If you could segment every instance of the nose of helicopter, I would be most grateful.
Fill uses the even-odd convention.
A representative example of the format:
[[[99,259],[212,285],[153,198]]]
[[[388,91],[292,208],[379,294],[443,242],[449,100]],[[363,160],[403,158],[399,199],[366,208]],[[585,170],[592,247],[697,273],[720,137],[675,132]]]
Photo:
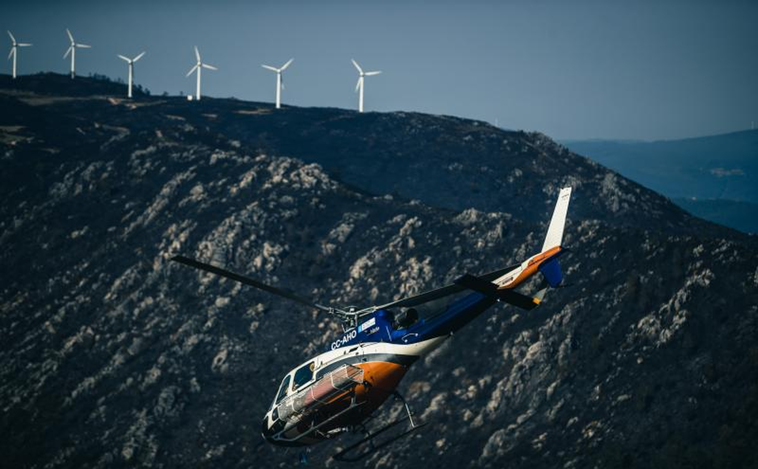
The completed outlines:
[[[265,440],[271,443],[274,443],[273,436],[273,429],[269,426],[269,422],[268,417],[264,417],[261,424],[261,434]]]

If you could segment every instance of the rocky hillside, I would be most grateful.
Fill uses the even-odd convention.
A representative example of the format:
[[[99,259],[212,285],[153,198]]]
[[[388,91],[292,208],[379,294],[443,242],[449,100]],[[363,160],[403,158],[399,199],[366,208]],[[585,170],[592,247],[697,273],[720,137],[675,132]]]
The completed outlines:
[[[692,218],[661,197],[537,135],[502,131],[473,121],[415,114],[358,114],[341,110],[287,108],[279,114],[266,105],[224,99],[189,103],[176,98],[143,96],[132,104],[108,94],[55,92],[56,76],[12,84],[0,76],[0,259],[5,268],[0,271],[0,459],[6,467],[289,467],[297,464],[298,453],[267,445],[259,435],[260,422],[282,375],[333,339],[341,329],[332,320],[270,296],[167,262],[176,253],[199,257],[335,305],[378,303],[445,283],[458,275],[491,270],[539,250],[554,191],[564,183],[576,186],[565,243],[574,250],[564,261],[570,286],[552,292],[544,306],[528,314],[498,305],[409,372],[401,388],[427,428],[362,463],[364,467],[412,467],[431,462],[440,467],[749,467],[757,464],[755,415],[758,411],[758,247],[754,239]],[[329,457],[350,438],[313,448],[311,464],[337,466]],[[400,413],[399,406],[388,405],[380,419]]]

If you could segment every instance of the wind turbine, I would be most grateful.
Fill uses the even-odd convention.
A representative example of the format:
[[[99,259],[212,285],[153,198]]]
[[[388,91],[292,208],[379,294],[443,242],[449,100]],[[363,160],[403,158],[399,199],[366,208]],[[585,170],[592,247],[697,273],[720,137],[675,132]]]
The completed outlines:
[[[117,56],[128,63],[128,98],[132,98],[133,74],[133,69],[134,63],[144,56],[145,52],[144,51],[132,59],[130,59],[120,54]]]
[[[9,54],[8,59],[13,58],[12,67],[12,77],[14,80],[17,76],[16,69],[17,71],[17,53],[18,55],[17,47],[29,47],[33,45],[30,43],[17,43],[14,37],[10,31],[7,31],[11,39],[12,43],[12,47]]]
[[[280,109],[281,105],[281,90],[284,88],[283,83],[282,72],[287,69],[294,60],[294,58],[293,57],[282,66],[283,67],[277,68],[267,65],[262,65],[263,68],[273,71],[277,74],[276,89],[276,109]]]
[[[196,65],[188,72],[186,76],[189,77],[193,72],[197,71],[196,97],[198,101],[201,99],[201,70],[204,68],[215,71],[218,70],[216,67],[203,63],[202,63],[200,54],[196,45],[195,48],[195,53],[197,61]]]
[[[70,46],[66,52],[63,57],[65,59],[70,53],[71,57],[71,79],[75,78],[75,64],[76,48],[91,48],[90,45],[76,43],[70,31],[66,29],[67,34],[71,42]]]
[[[364,72],[357,62],[353,59],[351,60],[353,64],[359,72],[359,77],[358,81],[356,85],[355,91],[359,93],[359,112],[362,113],[364,112],[364,85],[365,77],[369,76],[373,76],[383,73],[380,71],[376,71]]]

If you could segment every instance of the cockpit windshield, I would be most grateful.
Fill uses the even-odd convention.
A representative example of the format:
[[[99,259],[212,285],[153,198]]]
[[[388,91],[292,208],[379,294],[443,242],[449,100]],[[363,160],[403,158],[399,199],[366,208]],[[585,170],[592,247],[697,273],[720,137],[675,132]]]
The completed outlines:
[[[312,380],[315,365],[313,361],[305,365],[304,365],[297,370],[294,375],[293,386],[293,391],[295,391],[300,387]]]
[[[288,374],[284,379],[281,384],[275,403],[276,404],[277,404],[288,394],[290,379],[290,375]]]

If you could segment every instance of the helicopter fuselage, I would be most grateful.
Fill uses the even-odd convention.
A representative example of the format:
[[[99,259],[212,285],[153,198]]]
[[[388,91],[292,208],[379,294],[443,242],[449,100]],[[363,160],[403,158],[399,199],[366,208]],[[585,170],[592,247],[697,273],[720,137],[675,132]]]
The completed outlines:
[[[356,327],[347,331],[329,345],[329,350],[302,364],[286,375],[275,400],[263,420],[262,435],[273,444],[287,446],[310,445],[341,433],[343,429],[359,425],[391,396],[412,364],[439,346],[454,332],[498,301],[479,293],[472,293],[452,304],[441,314],[433,318],[419,321],[403,329],[394,327],[391,312],[378,310]],[[351,373],[360,379],[347,380],[342,387],[331,386],[337,373],[340,379]],[[315,391],[318,387],[330,392]]]
[[[438,315],[401,327],[395,323],[392,312],[380,309],[362,319],[361,323],[330,343],[327,351],[300,365],[285,376],[276,397],[262,423],[262,434],[266,440],[275,445],[292,446],[309,445],[335,436],[362,423],[394,392],[412,364],[439,346],[449,337],[498,301],[496,297],[478,292],[473,292],[455,301]],[[562,254],[561,247],[556,247],[528,259],[495,281],[500,289],[512,289],[545,267]]]

